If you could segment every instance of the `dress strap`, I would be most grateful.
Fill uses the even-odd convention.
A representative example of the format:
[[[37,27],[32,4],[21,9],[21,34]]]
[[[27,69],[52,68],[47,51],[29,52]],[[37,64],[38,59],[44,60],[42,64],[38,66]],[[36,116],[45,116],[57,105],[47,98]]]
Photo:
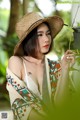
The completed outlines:
[[[27,74],[26,66],[25,63],[23,59],[23,63],[25,74],[26,76]]]
[[[25,75],[27,75],[27,72],[25,62],[23,57],[21,57],[21,58],[23,62],[23,64]]]

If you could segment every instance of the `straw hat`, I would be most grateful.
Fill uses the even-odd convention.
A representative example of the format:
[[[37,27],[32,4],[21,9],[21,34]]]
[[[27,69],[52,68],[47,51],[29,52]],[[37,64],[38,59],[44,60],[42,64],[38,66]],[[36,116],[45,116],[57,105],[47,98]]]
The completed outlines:
[[[32,12],[30,13],[29,13],[25,15],[17,22],[16,27],[16,32],[19,38],[19,41],[15,47],[14,51],[14,55],[24,55],[24,53],[22,47],[22,42],[25,38],[33,29],[39,25],[44,22],[47,22],[49,24],[51,31],[52,39],[59,33],[62,28],[64,24],[63,20],[58,16],[54,16],[45,18],[41,16],[37,13],[36,12]]]

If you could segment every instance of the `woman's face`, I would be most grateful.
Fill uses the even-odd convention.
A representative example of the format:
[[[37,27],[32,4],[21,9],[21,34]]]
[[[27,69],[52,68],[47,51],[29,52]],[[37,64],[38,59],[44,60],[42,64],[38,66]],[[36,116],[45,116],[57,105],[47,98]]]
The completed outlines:
[[[48,27],[45,23],[43,23],[39,25],[37,29],[38,40],[40,51],[43,55],[44,54],[48,52],[51,44],[51,33]]]

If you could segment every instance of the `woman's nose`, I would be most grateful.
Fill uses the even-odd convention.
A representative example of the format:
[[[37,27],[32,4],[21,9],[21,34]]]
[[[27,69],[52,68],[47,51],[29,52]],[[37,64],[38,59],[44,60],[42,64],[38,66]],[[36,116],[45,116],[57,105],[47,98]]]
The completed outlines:
[[[45,41],[49,41],[49,39],[47,35],[44,35],[44,39]]]

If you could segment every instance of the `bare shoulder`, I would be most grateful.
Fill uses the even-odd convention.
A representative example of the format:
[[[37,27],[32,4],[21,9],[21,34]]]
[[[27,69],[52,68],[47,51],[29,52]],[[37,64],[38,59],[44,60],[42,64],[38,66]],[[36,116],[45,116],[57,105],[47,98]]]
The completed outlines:
[[[8,62],[8,68],[19,77],[21,78],[21,74],[22,64],[22,59],[20,57],[16,56],[12,56],[12,58],[11,56]]]
[[[8,67],[10,67],[14,65],[16,66],[14,67],[18,66],[21,66],[22,64],[22,59],[20,57],[16,56],[12,56],[12,58],[11,56],[8,62]]]

